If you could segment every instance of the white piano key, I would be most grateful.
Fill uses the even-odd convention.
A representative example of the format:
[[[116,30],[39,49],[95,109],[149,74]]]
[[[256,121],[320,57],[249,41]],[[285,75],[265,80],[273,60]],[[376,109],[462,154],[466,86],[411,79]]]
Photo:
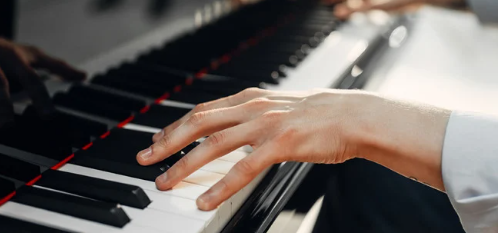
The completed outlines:
[[[248,145],[247,145],[245,146],[244,146],[238,149],[239,150],[243,152],[250,153],[254,152],[253,151],[253,150],[252,146]]]
[[[180,233],[187,232],[201,232],[204,228],[204,222],[200,220],[185,217],[178,214],[163,212],[148,208],[143,210],[133,208],[126,206],[122,206],[124,210],[130,218],[133,225],[150,227],[156,229],[157,231],[166,230],[170,232],[176,232]]]
[[[223,174],[223,175],[228,173],[231,168],[235,165],[235,163],[227,161],[216,159],[214,160],[200,168],[200,170],[202,170],[216,173]]]
[[[217,210],[209,211],[202,211],[197,208],[195,200],[188,199],[172,196],[164,195],[146,190],[144,191],[152,202],[147,208],[173,213],[179,214],[183,216],[207,222],[211,221],[216,220],[216,214]]]
[[[226,224],[231,218],[233,216],[231,211],[232,203],[232,198],[229,198],[229,199],[221,204],[218,208],[218,221],[219,227],[216,232],[219,232]]]
[[[125,129],[137,131],[150,133],[154,133],[154,134],[159,132],[163,129],[159,128],[158,128],[147,126],[130,123],[127,124],[122,127]]]
[[[205,184],[203,186],[193,183],[181,182],[175,186],[172,190],[164,191],[157,190],[154,182],[138,179],[89,168],[71,164],[66,164],[59,170],[78,174],[138,186],[142,188],[152,201],[151,205],[148,208],[192,217],[200,220],[204,220],[206,227],[215,228],[220,227],[219,222],[219,218],[231,218],[231,200],[227,200],[227,204],[223,204],[213,213],[212,211],[208,212],[198,210],[196,204],[196,199],[202,194],[208,190],[207,184],[213,184],[221,179],[222,175],[215,173],[199,171],[192,177],[192,181]],[[175,203],[175,205],[165,205],[168,203]]]
[[[147,190],[143,190],[152,202],[146,209],[152,209],[157,211],[166,212],[170,214],[174,214],[179,215],[185,217],[189,219],[194,219],[200,221],[204,224],[213,224],[217,225],[218,220],[217,211],[219,210],[207,211],[202,211],[197,208],[195,200],[177,197],[175,196],[165,195]],[[34,187],[76,196],[84,198],[89,198],[75,194],[36,185]],[[125,212],[128,214],[128,211]],[[214,223],[211,221],[215,221]],[[125,205],[121,206],[124,207]]]
[[[240,191],[234,195],[231,199],[232,203],[231,210],[231,216],[233,216],[251,194],[268,172],[271,168],[268,168],[261,173],[247,185]],[[225,223],[219,223],[222,224],[227,224]]]
[[[215,184],[224,177],[224,175],[212,172],[201,170],[197,170],[190,175],[186,178],[183,180],[186,182],[204,186],[209,187],[213,186]]]
[[[187,103],[171,100],[165,100],[161,101],[160,105],[174,107],[189,109],[192,109],[196,106],[193,104]]]
[[[85,167],[72,164],[67,164],[62,166],[59,170],[82,175],[103,179],[127,184],[138,186],[145,190],[170,195],[196,200],[198,196],[207,191],[208,187],[191,183],[181,182],[175,186],[172,190],[164,191],[159,191],[156,187],[154,182],[130,177],[116,174],[108,172]]]
[[[0,207],[0,215],[6,216],[50,227],[65,230],[80,232],[84,229],[84,232],[107,233],[134,233],[138,232],[169,233],[174,233],[165,228],[159,231],[147,226],[136,225],[131,223],[128,224],[122,228],[119,228],[90,221],[69,216],[38,208],[33,207],[26,205],[13,202],[8,202],[1,206]]]
[[[247,156],[248,154],[248,153],[243,151],[235,150],[217,159],[231,162],[236,163]]]

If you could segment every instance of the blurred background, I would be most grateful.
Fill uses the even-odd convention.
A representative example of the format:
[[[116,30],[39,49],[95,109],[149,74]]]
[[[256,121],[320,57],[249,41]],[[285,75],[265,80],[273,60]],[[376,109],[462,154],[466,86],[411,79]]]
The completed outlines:
[[[124,0],[18,0],[17,5],[17,18],[15,30],[15,35],[18,42],[33,44],[56,56],[63,58],[73,64],[81,63],[98,54],[160,28],[168,27],[168,34],[175,35],[200,25],[204,21],[229,12],[233,8],[237,8],[237,2],[231,1],[193,0],[188,1],[176,0],[146,0],[142,1]],[[206,18],[206,12],[211,12],[212,14]]]

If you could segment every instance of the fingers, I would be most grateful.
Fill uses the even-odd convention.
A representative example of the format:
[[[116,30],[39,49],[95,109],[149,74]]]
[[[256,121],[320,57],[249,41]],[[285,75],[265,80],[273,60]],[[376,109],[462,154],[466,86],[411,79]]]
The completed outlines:
[[[266,146],[258,149],[248,156],[236,163],[226,176],[198,198],[197,201],[197,205],[199,209],[207,211],[215,209],[219,205],[244,187],[254,179],[259,174],[265,169],[278,161],[275,160],[273,155],[274,151],[271,147]]]
[[[66,62],[48,55],[36,48],[28,47],[28,49],[34,56],[33,67],[38,68],[46,69],[50,72],[59,76],[64,80],[73,81],[81,81],[85,79],[86,75],[83,71],[78,70],[66,63]]]
[[[55,107],[53,105],[49,94],[43,82],[39,78],[38,74],[28,66],[24,64],[18,64],[22,68],[18,70],[17,74],[20,81],[22,85],[28,94],[33,104],[39,115],[43,117],[51,115],[55,111]]]
[[[49,94],[40,78],[32,68],[30,63],[32,58],[31,54],[26,52],[24,48],[4,39],[0,39],[0,64],[4,68],[9,68],[8,73],[13,75],[13,78],[18,78],[20,82],[28,94],[32,101],[35,108],[40,115],[41,116],[46,116],[51,114],[55,109],[51,102]]]
[[[10,100],[9,90],[9,86],[8,81],[2,69],[0,67],[0,86],[1,84],[0,91],[0,127],[4,126],[8,124],[14,120],[14,115],[13,106]]]
[[[184,179],[195,171],[213,160],[252,142],[257,138],[256,127],[252,121],[248,123],[242,124],[216,133],[212,135],[185,156],[163,174],[156,179],[156,186],[161,190],[167,190],[169,189]]]
[[[40,79],[38,75],[31,67],[28,60],[21,50],[17,48],[7,49],[4,57],[2,57],[2,64],[6,64],[5,63],[11,67],[11,73],[17,77],[22,85],[28,94],[35,108],[40,116],[45,116],[49,115],[53,112],[55,108],[52,104],[50,97],[46,88],[44,84]]]
[[[173,154],[177,152],[199,138],[210,135],[218,131],[237,125],[246,121],[249,119],[242,108],[236,107],[231,107],[195,113],[190,117],[181,125],[170,133],[166,134],[155,142],[151,147],[138,153],[137,160],[141,165],[148,165],[156,163],[163,160]]]
[[[214,109],[232,107],[246,102],[250,100],[268,95],[270,92],[262,89],[254,88],[249,88],[234,95],[216,100],[198,105],[192,110],[184,116],[178,120],[166,127],[160,132],[153,136],[153,142],[157,142],[164,135],[168,135],[174,130],[188,120],[193,114]]]
[[[385,1],[364,1],[363,4],[359,4],[354,7],[349,6],[346,2],[338,5],[334,8],[334,14],[339,18],[344,19],[348,17],[355,12],[363,12],[371,10],[379,10],[390,11],[397,10],[412,4],[417,3],[423,2],[423,0],[389,0]]]

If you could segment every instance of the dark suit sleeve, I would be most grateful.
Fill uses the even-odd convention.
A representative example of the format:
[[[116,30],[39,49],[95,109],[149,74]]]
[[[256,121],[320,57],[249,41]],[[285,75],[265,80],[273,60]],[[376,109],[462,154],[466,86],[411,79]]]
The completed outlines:
[[[15,26],[15,0],[1,0],[0,3],[0,37],[6,38],[12,40],[14,36]]]

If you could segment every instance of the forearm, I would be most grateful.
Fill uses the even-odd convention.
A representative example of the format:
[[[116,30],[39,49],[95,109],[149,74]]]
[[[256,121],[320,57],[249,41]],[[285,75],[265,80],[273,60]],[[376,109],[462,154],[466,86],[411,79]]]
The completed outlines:
[[[372,113],[366,121],[363,132],[363,145],[360,153],[360,157],[380,164],[407,177],[417,180],[430,186],[443,191],[445,190],[443,182],[441,169],[442,157],[442,150],[446,127],[451,112],[447,110],[423,105],[419,105],[397,101],[379,97],[373,97],[370,106]]]

